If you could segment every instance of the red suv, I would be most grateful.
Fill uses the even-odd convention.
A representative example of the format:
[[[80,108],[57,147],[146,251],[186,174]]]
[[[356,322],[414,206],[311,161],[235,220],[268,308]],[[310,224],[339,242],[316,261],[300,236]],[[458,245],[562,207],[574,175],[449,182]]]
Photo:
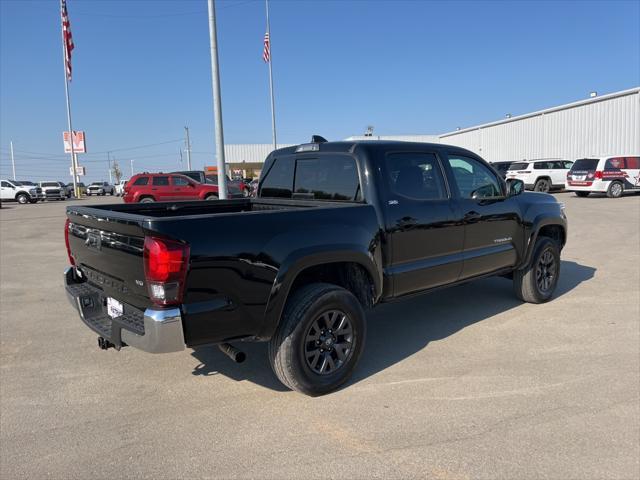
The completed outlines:
[[[145,173],[134,175],[125,186],[123,197],[125,203],[164,201],[205,200],[213,200],[218,199],[218,187],[214,185],[198,183],[183,175],[175,174],[158,174]]]

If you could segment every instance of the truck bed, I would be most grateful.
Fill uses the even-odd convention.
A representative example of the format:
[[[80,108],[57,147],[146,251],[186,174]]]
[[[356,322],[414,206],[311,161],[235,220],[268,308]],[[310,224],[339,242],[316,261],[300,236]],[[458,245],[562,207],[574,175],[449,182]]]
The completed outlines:
[[[140,315],[147,308],[153,307],[144,281],[143,248],[145,236],[164,238],[188,244],[190,248],[190,261],[182,310],[186,345],[217,342],[240,337],[263,337],[265,328],[274,327],[265,323],[265,310],[270,297],[279,290],[278,274],[293,266],[298,257],[311,250],[319,254],[326,249],[336,252],[358,249],[366,256],[378,229],[378,221],[373,206],[365,203],[267,199],[258,198],[209,201],[103,205],[90,207],[77,205],[67,207],[69,246],[82,280],[88,283],[103,304],[109,296],[124,304],[125,314]],[[104,308],[102,314],[95,317],[110,324]]]

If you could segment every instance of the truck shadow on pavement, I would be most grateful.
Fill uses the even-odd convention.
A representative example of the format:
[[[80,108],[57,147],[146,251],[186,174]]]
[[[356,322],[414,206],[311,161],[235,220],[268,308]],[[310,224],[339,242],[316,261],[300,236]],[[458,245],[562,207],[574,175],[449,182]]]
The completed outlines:
[[[381,305],[368,314],[368,333],[364,353],[347,387],[381,371],[401,361],[426,347],[430,342],[443,339],[469,326],[522,305],[513,292],[511,280],[496,277],[477,281],[441,290],[434,294],[424,294],[396,302]],[[220,374],[237,381],[249,381],[276,391],[288,390],[277,380],[268,363],[266,343],[239,343],[235,345],[247,354],[247,360],[242,364],[235,364],[215,347],[199,348],[191,354],[201,363],[194,368],[193,375],[210,376]],[[559,298],[594,276],[596,269],[570,261],[562,261],[561,275],[554,299]]]

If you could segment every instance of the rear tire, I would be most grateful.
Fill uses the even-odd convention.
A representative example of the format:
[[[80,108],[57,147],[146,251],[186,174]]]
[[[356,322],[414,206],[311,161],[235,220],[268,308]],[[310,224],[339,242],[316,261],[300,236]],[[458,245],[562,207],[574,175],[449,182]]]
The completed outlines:
[[[288,301],[277,329],[269,344],[268,353],[272,368],[279,380],[287,387],[310,396],[319,396],[335,390],[349,379],[363,351],[366,334],[365,314],[361,305],[352,293],[336,285],[321,283],[317,283],[301,287]]]
[[[609,186],[606,193],[608,198],[619,198],[623,195],[624,189],[622,182],[618,181],[613,181]]]
[[[541,178],[536,181],[534,187],[534,191],[539,192],[548,193],[551,189],[551,182],[550,180],[545,178]]]
[[[210,194],[206,196],[205,195],[204,200],[210,201],[213,200],[217,200],[220,198],[216,195],[214,194]]]
[[[513,280],[514,290],[517,297],[524,302],[537,304],[549,301],[552,297],[558,282],[560,271],[560,250],[559,246],[552,238],[542,236],[537,238],[530,263],[525,268],[514,271]]]
[[[584,198],[589,196],[590,192],[584,191],[576,191],[574,192],[576,196]]]

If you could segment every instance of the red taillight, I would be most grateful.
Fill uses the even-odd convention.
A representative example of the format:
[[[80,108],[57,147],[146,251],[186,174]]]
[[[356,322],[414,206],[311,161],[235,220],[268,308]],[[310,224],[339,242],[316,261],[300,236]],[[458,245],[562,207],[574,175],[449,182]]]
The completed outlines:
[[[75,266],[75,261],[71,253],[69,241],[70,220],[67,218],[65,222],[64,233],[65,242],[66,250],[68,255],[69,261],[72,266]]]
[[[155,303],[161,305],[173,305],[181,303],[189,260],[190,252],[189,246],[175,241],[150,237],[145,237],[143,255],[145,277],[150,298]]]
[[[603,177],[603,172],[601,171],[596,171],[595,174],[595,179],[602,179]]]

